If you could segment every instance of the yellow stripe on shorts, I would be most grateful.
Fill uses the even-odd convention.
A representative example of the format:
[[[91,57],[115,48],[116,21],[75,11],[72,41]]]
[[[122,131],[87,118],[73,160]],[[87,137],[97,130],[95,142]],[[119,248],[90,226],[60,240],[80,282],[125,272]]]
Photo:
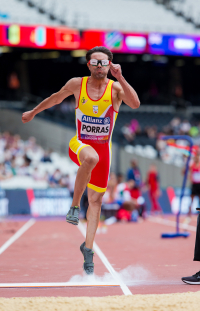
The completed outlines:
[[[88,145],[83,143],[77,139],[77,136],[75,136],[70,140],[69,145],[70,149],[76,154],[77,154],[77,158],[81,166],[81,164],[82,164],[79,157],[80,151],[85,147],[90,146]]]

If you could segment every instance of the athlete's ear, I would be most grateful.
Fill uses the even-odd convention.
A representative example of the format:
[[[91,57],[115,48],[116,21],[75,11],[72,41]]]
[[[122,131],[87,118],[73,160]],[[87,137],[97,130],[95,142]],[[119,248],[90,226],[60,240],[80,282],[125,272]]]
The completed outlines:
[[[90,65],[88,61],[87,66],[90,71]]]

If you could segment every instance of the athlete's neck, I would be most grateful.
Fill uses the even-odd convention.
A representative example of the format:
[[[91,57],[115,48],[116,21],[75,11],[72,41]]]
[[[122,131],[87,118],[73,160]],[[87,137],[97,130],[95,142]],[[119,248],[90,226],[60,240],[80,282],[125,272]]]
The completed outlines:
[[[97,79],[92,76],[90,76],[88,80],[88,83],[91,84],[95,87],[99,88],[104,85],[107,84],[109,79],[108,80],[107,75],[105,78],[101,79]]]

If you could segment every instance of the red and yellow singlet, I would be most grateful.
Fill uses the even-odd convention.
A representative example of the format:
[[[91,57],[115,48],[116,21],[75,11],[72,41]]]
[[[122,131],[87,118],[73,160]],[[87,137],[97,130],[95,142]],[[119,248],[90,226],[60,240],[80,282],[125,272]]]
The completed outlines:
[[[76,135],[71,140],[69,144],[69,155],[73,162],[80,166],[81,164],[79,157],[80,152],[84,147],[89,146],[93,147],[99,156],[99,162],[92,171],[91,178],[87,186],[92,189],[98,192],[104,192],[106,191],[110,168],[111,160],[111,149],[112,145],[111,142],[112,134],[117,116],[118,113],[114,110],[112,102],[112,85],[114,81],[109,80],[103,95],[99,100],[92,100],[87,93],[87,87],[88,77],[83,77],[82,80],[78,106],[76,109]]]

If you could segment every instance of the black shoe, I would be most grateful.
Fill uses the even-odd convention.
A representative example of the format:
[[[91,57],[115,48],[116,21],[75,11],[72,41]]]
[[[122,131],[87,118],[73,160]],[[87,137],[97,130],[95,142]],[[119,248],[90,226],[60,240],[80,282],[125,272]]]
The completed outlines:
[[[200,285],[200,271],[198,272],[192,276],[188,277],[184,277],[183,276],[182,281],[188,284],[196,285]]]
[[[89,249],[85,247],[85,242],[81,244],[80,249],[84,257],[84,261],[83,268],[86,273],[86,274],[90,275],[94,273],[94,266],[93,259],[94,253],[92,249]]]
[[[67,214],[66,217],[66,221],[69,223],[76,225],[78,225],[79,221],[79,216],[80,210],[78,206],[73,206],[75,207],[70,207],[70,209]]]

